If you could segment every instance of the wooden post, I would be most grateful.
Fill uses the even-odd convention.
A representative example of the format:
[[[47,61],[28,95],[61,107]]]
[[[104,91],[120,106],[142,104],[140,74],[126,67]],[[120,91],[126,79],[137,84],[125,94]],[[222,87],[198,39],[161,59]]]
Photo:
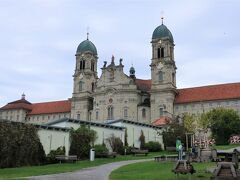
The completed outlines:
[[[186,151],[188,151],[188,136],[186,132],[185,136],[186,134]]]

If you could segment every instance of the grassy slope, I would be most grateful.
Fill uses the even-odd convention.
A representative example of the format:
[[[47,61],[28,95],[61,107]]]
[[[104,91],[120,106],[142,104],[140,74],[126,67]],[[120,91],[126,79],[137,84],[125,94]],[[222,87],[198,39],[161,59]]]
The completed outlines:
[[[171,172],[175,164],[176,163],[170,162],[166,162],[162,163],[151,161],[150,162],[146,162],[142,163],[132,164],[124,166],[116,170],[111,173],[110,178],[112,180],[140,180],[138,179],[145,180],[172,180],[176,178],[175,174]],[[198,172],[193,175],[192,174],[192,179],[200,179],[204,180],[209,178],[212,175],[208,173],[205,173],[205,168],[215,166],[215,163],[194,163],[193,165],[195,169]],[[183,180],[188,179],[188,175],[179,175],[180,179]]]
[[[69,172],[79,170],[83,168],[91,167],[108,163],[127,160],[141,159],[152,158],[155,156],[162,154],[168,154],[168,152],[159,152],[157,153],[151,153],[147,156],[142,155],[136,156],[129,155],[125,156],[118,156],[115,158],[98,158],[93,162],[87,161],[89,160],[77,161],[79,162],[73,164],[71,163],[55,164],[40,166],[18,167],[20,168],[10,168],[0,169],[0,180],[2,179],[20,177],[34,176],[38,175],[53,174],[64,172]]]

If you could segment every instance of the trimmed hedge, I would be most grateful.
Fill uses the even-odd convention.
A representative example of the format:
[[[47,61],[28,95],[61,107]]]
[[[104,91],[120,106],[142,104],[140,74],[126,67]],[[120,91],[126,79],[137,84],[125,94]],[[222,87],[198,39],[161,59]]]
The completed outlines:
[[[149,141],[148,143],[145,143],[145,149],[148,149],[149,152],[157,152],[162,150],[161,144],[158,142]]]

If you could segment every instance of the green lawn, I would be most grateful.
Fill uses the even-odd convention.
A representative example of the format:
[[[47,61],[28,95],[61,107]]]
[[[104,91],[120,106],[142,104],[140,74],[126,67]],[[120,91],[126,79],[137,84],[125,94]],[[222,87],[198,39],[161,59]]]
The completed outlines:
[[[224,150],[235,148],[240,146],[240,144],[232,144],[228,145],[221,145],[211,146],[214,148]]]
[[[110,176],[110,180],[140,180],[138,179],[145,180],[172,180],[176,178],[176,175],[170,171],[174,168],[175,163],[171,162],[158,162],[150,161],[148,162],[147,162],[132,164],[124,166],[112,172]],[[208,178],[212,175],[209,173],[205,173],[206,168],[215,166],[215,163],[193,163],[194,168],[197,172],[193,175],[191,179],[197,180],[195,179],[203,180],[210,179]],[[188,180],[188,175],[181,175],[179,176],[181,180]]]
[[[83,168],[91,167],[96,166],[103,164],[120,161],[127,160],[141,159],[152,158],[155,156],[163,154],[169,154],[168,152],[162,151],[163,152],[151,153],[147,156],[142,155],[134,156],[130,155],[124,156],[118,156],[115,158],[98,158],[93,162],[91,162],[87,160],[79,161],[76,163],[71,163],[55,164],[40,166],[18,167],[20,168],[10,168],[0,169],[0,180],[3,179],[21,177],[34,176],[39,175],[54,174],[64,172],[69,172],[79,170]]]

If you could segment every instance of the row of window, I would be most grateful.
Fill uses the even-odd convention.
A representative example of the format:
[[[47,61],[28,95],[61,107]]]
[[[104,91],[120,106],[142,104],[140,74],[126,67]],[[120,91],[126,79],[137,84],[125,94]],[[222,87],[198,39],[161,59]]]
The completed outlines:
[[[67,116],[67,114],[60,114],[58,115],[44,115],[28,117],[28,120],[34,120],[32,121],[36,120],[38,121],[41,120],[48,120],[55,119],[60,118],[58,119],[62,118],[66,118]]]
[[[228,101],[224,102],[212,102],[208,103],[196,104],[186,105],[180,106],[176,106],[175,108],[176,110],[180,110],[181,106],[183,110],[192,109],[197,108],[195,107],[199,108],[199,107],[201,108],[208,107],[206,106],[210,107],[214,107],[227,106],[231,106],[231,105],[235,106],[239,104],[240,104],[238,101]]]
[[[107,119],[112,120],[110,119],[114,119],[114,108],[113,106],[109,106],[107,110],[108,114],[108,115]],[[124,118],[127,118],[128,116],[128,108],[124,108],[123,113]],[[146,110],[144,107],[142,110],[142,118],[146,118]],[[96,120],[99,120],[99,111],[96,111]],[[81,120],[79,119],[81,119],[81,115],[79,112],[77,115],[77,119]],[[91,121],[91,118],[90,119]]]

